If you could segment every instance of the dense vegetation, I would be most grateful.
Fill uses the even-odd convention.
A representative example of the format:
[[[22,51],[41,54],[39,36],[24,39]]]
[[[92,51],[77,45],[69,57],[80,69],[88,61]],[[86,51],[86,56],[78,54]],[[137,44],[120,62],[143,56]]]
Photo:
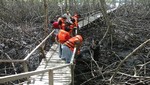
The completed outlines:
[[[96,62],[89,57],[92,55],[88,54],[85,56],[89,56],[88,59],[79,59],[76,65],[75,73],[75,81],[76,79],[75,85],[102,85],[110,83],[109,80],[115,72],[116,68],[121,61],[130,53],[137,47],[150,38],[150,1],[148,0],[87,0],[44,0],[45,2],[38,0],[0,0],[0,60],[15,59],[21,59],[25,58],[30,51],[46,36],[44,32],[50,33],[51,29],[48,26],[48,21],[54,19],[55,15],[59,15],[63,14],[66,10],[70,10],[71,14],[78,12],[83,17],[88,15],[84,13],[100,11],[101,9],[104,17],[98,19],[86,26],[80,29],[80,33],[84,38],[83,47],[82,45],[82,50],[87,49],[90,44],[92,39],[95,38],[99,41],[100,51],[99,49],[100,54],[98,56],[100,60],[96,61]],[[137,84],[141,83],[145,84],[149,84],[149,78],[150,74],[149,67],[150,47],[150,43],[148,43],[145,45],[126,60],[117,72],[113,79],[113,83],[121,84]],[[19,63],[14,63],[14,67],[12,63],[0,63],[0,76],[3,76],[23,72],[23,66]],[[38,50],[32,56],[28,61],[28,67],[30,71],[36,69],[40,62],[42,55]],[[111,7],[115,6],[119,4],[121,6],[115,11],[107,15],[105,12],[106,10],[105,1],[109,3],[109,6],[111,2]],[[122,6],[122,2],[124,5]]]
[[[115,11],[109,14],[110,19],[113,24],[110,28],[114,31],[113,32],[109,32],[108,34],[100,45],[100,51],[99,49],[100,54],[96,56],[100,59],[99,60],[95,62],[96,61],[92,60],[91,55],[90,53],[83,56],[88,57],[88,59],[82,58],[78,58],[75,70],[76,76],[75,78],[77,82],[75,83],[78,85],[106,85],[110,83],[109,80],[112,76],[115,71],[116,68],[121,61],[121,60],[125,59],[125,57],[141,44],[150,38],[150,27],[149,29],[150,23],[150,15],[149,6],[148,8],[142,5],[135,5],[133,9],[131,9],[132,5],[127,5],[119,8]],[[150,83],[148,79],[141,76],[146,76],[146,77],[150,76],[149,62],[150,58],[150,42],[140,49],[132,55],[123,63],[113,81],[113,83],[120,84],[129,84],[139,85],[144,84],[142,85],[147,85]],[[83,36],[85,41],[82,48],[86,49],[90,46],[92,39],[96,38],[100,41],[101,41],[105,32],[107,28],[106,24],[105,23],[101,17],[100,19],[98,19],[86,26],[81,29],[81,33]],[[98,72],[100,68],[101,72]],[[146,14],[144,13],[147,12]],[[98,64],[99,66],[96,65]]]

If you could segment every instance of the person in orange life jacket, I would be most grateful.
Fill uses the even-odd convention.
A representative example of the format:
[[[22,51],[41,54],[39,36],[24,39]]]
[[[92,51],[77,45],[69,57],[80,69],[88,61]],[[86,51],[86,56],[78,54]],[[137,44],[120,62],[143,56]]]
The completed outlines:
[[[74,25],[72,23],[69,27],[71,30],[69,32],[72,37],[75,36],[74,31]]]
[[[61,16],[63,17],[58,18],[58,22],[60,30],[61,29],[65,29],[65,25],[66,21],[67,18],[65,16]]]
[[[70,32],[70,28],[67,28],[66,26],[65,30],[60,29],[60,30],[56,38],[58,43],[59,43],[59,56],[61,59],[62,51],[62,44],[67,41],[67,40],[71,38],[70,35],[69,30]]]
[[[59,34],[58,32],[57,39],[58,43],[64,44],[63,43],[65,42],[69,39],[71,38],[70,33],[69,34],[70,28],[68,27],[66,27],[65,30],[60,29]]]
[[[75,19],[73,17],[71,20],[73,24],[71,25],[72,31],[71,29],[72,33],[71,31],[73,37],[74,36],[77,34],[76,31]]]
[[[74,36],[76,34],[78,34],[79,30],[78,22],[78,18],[81,16],[77,14],[75,14],[72,18],[71,20],[73,24],[74,27],[73,32]]]
[[[76,45],[78,48],[81,48],[80,47],[82,43],[83,39],[81,35],[77,35],[71,38],[62,45],[62,59],[66,61],[66,63],[70,63],[73,52],[73,51]],[[80,49],[78,49],[78,53],[77,51],[78,55],[80,53]]]
[[[65,23],[65,27],[71,28],[70,29],[70,31],[69,31],[71,38],[72,36],[72,31],[74,27],[71,23],[67,22]]]
[[[75,12],[74,16],[71,17],[75,20],[74,23],[77,28],[78,27],[79,17],[80,19],[81,15],[76,13]]]

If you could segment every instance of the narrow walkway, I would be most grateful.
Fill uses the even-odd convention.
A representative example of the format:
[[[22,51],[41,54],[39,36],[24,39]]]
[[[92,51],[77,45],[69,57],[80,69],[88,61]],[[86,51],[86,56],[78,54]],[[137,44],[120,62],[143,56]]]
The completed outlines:
[[[104,16],[101,14],[103,13],[98,12],[100,13],[95,14],[91,14],[89,17],[85,17],[84,20],[83,20],[79,22],[79,26],[80,28],[87,25],[88,24],[92,22],[100,17]],[[117,9],[117,7],[109,10],[107,10],[107,13],[111,12]]]
[[[65,61],[61,60],[58,55],[58,46],[57,44],[53,44],[53,45],[49,51],[47,52],[46,57],[46,58],[42,60],[42,61],[37,69],[38,70],[46,69],[49,68],[62,65],[65,64]],[[71,81],[71,69],[68,67],[58,70],[54,71],[54,85],[69,85]],[[30,85],[46,85],[50,84],[47,82],[49,82],[48,77],[48,71],[47,73],[41,74],[35,76],[31,76],[31,84],[27,84]],[[89,17],[83,18],[85,19],[79,22],[79,26],[80,28],[95,20],[96,19],[97,19],[101,16],[103,15],[100,13],[92,15],[88,18]],[[109,12],[113,11],[117,8],[113,8],[113,9],[106,11]],[[26,85],[25,83],[24,85]]]
[[[53,45],[49,51],[48,51],[46,55],[46,59],[43,59],[40,64],[38,68],[36,69],[39,70],[45,69],[49,68],[62,65],[65,64],[65,61],[61,60],[58,55],[58,46],[57,44],[53,44]],[[54,85],[69,85],[71,81],[71,71],[69,67],[68,67],[54,71]],[[41,74],[35,76],[31,76],[31,84],[28,85],[49,85],[48,75],[48,71],[47,73]]]

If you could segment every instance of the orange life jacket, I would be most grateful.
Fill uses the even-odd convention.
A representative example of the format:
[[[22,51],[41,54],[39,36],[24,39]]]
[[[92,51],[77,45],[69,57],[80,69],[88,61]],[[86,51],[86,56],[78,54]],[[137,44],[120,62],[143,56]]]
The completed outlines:
[[[62,44],[68,40],[69,38],[70,40],[70,33],[66,31],[61,29],[58,34],[57,37],[58,42]]]
[[[63,44],[65,44],[65,45],[69,47],[72,52],[73,52],[75,45],[76,40],[77,41],[81,41],[79,42],[82,43],[82,37],[80,36],[79,38],[76,34],[76,36],[71,38]],[[80,50],[78,50],[78,55],[80,52]]]
[[[78,27],[78,20],[75,20],[75,27]]]
[[[65,26],[65,24],[66,20],[62,18],[59,18],[58,21],[59,22],[61,22],[61,24],[59,23],[59,28],[64,30]]]
[[[58,17],[58,22],[61,21],[63,23],[65,23],[65,19],[64,19],[60,17],[59,19]]]
[[[71,29],[69,32],[71,35],[74,28],[74,25],[73,24],[68,27]]]
[[[67,24],[63,23],[62,24],[60,27],[62,30],[65,30],[66,25]]]
[[[75,16],[74,16],[71,18],[75,19],[74,26],[77,27],[78,27],[78,18]]]

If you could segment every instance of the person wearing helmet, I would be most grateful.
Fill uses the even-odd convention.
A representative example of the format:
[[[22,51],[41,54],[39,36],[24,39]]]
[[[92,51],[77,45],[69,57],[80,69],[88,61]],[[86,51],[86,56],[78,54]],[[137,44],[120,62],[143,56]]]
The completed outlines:
[[[73,52],[74,49],[77,45],[78,48],[80,48],[80,47],[82,43],[83,39],[81,35],[77,35],[71,38],[62,45],[62,59],[63,59],[67,62],[65,63],[70,63]],[[80,53],[80,49],[78,49],[78,53],[77,51],[78,55]]]

